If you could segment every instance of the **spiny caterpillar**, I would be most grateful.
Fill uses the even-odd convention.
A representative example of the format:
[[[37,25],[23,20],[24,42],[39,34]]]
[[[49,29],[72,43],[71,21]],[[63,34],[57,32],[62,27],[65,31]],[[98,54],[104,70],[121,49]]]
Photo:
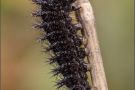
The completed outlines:
[[[87,63],[84,62],[84,58],[86,54],[85,51],[86,50],[82,47],[81,46],[83,43],[83,39],[81,36],[77,35],[77,31],[81,28],[81,25],[79,24],[74,24],[72,23],[72,19],[69,15],[71,11],[75,11],[79,9],[80,9],[80,7],[74,6],[71,5],[77,0],[31,0],[35,3],[40,6],[40,8],[37,12],[33,13],[33,16],[42,18],[42,22],[38,24],[35,25],[35,28],[39,29],[42,28],[46,34],[38,40],[41,41],[48,40],[50,44],[50,46],[44,50],[46,51],[44,52],[51,51],[55,54],[51,57],[49,61],[49,64],[52,64],[57,63],[58,65],[59,66],[51,71],[54,73],[53,76],[61,75],[63,76],[62,80],[56,83],[57,89],[62,88],[60,87],[65,86],[69,89],[67,90],[91,90],[91,87],[88,82],[87,79],[88,78],[86,73],[87,71]]]

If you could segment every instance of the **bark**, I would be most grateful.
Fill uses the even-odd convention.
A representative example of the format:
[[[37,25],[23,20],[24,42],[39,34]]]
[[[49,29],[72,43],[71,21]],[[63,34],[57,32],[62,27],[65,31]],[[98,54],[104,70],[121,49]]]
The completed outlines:
[[[83,33],[83,37],[88,40],[87,41],[86,47],[88,55],[87,54],[88,61],[90,65],[89,70],[90,70],[90,74],[93,86],[92,84],[92,86],[97,88],[97,90],[108,90],[108,89],[105,73],[104,69],[103,64],[102,58],[100,50],[99,43],[98,39],[95,25],[95,21],[93,12],[92,7],[89,1],[87,0],[77,0],[75,4],[76,4],[76,5],[81,7],[77,13],[78,19],[81,24],[82,24],[83,28],[82,33]]]

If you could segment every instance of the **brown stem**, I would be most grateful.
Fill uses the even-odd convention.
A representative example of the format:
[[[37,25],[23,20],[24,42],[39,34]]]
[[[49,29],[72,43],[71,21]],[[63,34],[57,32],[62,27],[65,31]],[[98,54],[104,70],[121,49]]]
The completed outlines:
[[[88,51],[88,56],[87,56],[89,64],[90,64],[90,71],[93,87],[96,87],[97,89],[98,90],[108,90],[108,88],[105,74],[103,64],[100,50],[99,45],[99,44],[96,31],[95,22],[94,16],[91,4],[90,3],[88,0],[77,0],[76,3],[77,7],[79,5],[81,7],[78,12],[78,17],[79,21],[82,25],[84,29],[83,30],[84,39],[85,38],[87,39],[87,43],[86,48]]]

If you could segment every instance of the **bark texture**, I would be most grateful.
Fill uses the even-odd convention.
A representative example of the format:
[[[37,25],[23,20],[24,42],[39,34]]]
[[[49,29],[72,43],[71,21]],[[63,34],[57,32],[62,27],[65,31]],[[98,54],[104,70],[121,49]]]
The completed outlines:
[[[87,39],[86,49],[87,49],[88,56],[87,56],[89,64],[90,64],[90,67],[89,68],[92,81],[92,86],[97,88],[97,90],[108,90],[108,88],[105,74],[102,58],[100,50],[99,43],[98,39],[95,25],[95,21],[92,7],[89,1],[90,0],[77,0],[75,4],[77,4],[75,5],[82,7],[79,10],[77,15],[80,23],[81,23],[83,27],[82,34],[83,32],[83,36],[86,40]]]

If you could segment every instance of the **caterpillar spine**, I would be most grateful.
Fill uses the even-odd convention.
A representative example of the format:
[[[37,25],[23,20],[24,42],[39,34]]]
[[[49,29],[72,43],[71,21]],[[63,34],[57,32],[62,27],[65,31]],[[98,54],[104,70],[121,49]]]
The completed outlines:
[[[53,51],[54,55],[52,58],[50,58],[49,64],[57,63],[58,64],[58,68],[53,69],[52,72],[54,73],[53,76],[59,75],[59,74],[63,75],[63,79],[55,84],[57,85],[57,89],[62,88],[60,87],[65,86],[69,89],[67,90],[91,90],[91,87],[88,82],[87,79],[88,78],[86,73],[87,71],[87,63],[84,62],[85,53],[85,49],[81,47],[83,40],[83,38],[78,35],[77,34],[78,29],[82,28],[81,24],[74,24],[72,23],[72,19],[69,15],[71,11],[75,11],[79,9],[80,9],[80,7],[74,6],[72,6],[72,2],[73,3],[77,0],[32,0],[34,3],[40,6],[40,8],[37,12],[33,13],[33,16],[42,18],[42,22],[38,24],[35,25],[35,28],[40,29],[38,28],[42,28],[46,34],[37,41],[41,41],[48,40],[50,44],[51,45],[47,48],[45,48],[45,52],[50,51],[50,50]]]

